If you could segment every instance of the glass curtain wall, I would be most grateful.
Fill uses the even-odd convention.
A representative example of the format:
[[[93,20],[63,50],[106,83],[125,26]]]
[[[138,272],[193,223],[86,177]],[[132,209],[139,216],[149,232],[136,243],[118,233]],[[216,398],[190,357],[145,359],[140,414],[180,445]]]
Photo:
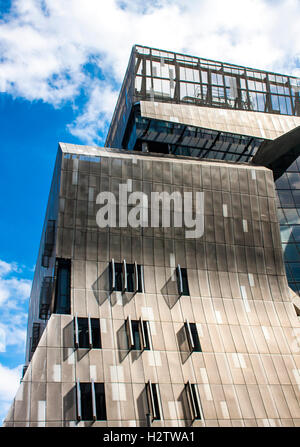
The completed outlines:
[[[300,295],[300,156],[276,182],[276,186],[278,197],[278,214],[284,258],[287,276],[290,287],[298,294]]]

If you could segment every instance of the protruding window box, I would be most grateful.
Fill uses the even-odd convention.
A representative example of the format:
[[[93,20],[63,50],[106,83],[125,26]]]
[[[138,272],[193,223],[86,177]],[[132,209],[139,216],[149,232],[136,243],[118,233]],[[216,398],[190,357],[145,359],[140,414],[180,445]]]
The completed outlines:
[[[58,258],[56,261],[56,286],[55,301],[54,312],[58,314],[70,314],[71,312],[71,266],[71,260],[67,259]]]
[[[40,323],[34,322],[32,328],[31,347],[31,353],[33,354],[35,351],[39,342],[41,334],[40,331]]]
[[[49,316],[51,303],[52,299],[53,279],[52,277],[47,276],[43,278],[43,280],[40,294],[39,309],[39,318],[42,319],[46,320]]]
[[[56,224],[55,220],[48,220],[45,232],[44,247],[42,255],[42,266],[47,268],[49,265],[49,259],[52,254],[55,243],[55,224]]]

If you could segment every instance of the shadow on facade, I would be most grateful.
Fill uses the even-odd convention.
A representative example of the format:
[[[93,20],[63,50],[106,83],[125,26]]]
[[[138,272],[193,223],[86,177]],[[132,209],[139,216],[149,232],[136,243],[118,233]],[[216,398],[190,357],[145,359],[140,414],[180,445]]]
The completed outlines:
[[[138,418],[140,422],[140,426],[146,426],[146,414],[149,413],[148,404],[147,400],[146,389],[144,388],[137,398],[136,405],[138,416]]]
[[[184,326],[182,326],[182,328],[178,331],[176,335],[180,354],[182,363],[184,364],[190,356],[191,354],[186,337],[186,332]]]
[[[122,363],[129,353],[129,349],[127,337],[126,327],[126,323],[124,322],[122,326],[118,329],[117,334],[117,342],[118,350],[119,362]]]
[[[65,426],[67,426],[70,424],[67,422],[76,420],[76,410],[75,406],[76,398],[76,391],[75,387],[72,387],[67,394],[63,396],[63,418]]]
[[[177,302],[179,300],[180,296],[179,294],[170,294],[171,291],[175,292],[174,291],[174,280],[172,275],[161,289],[161,293],[164,298],[167,305],[168,305],[169,309],[172,309]]]
[[[109,266],[107,266],[107,267],[92,285],[92,289],[95,297],[99,306],[101,306],[107,299],[108,293],[106,292],[104,293],[99,291],[106,291],[110,290],[109,277]],[[116,299],[115,297],[115,301],[116,303]]]
[[[65,361],[73,354],[74,346],[74,325],[73,321],[70,321],[63,329],[63,360]],[[71,355],[70,352],[71,348],[72,350]]]
[[[180,420],[183,416],[184,421],[182,421],[186,427],[192,425],[192,416],[190,410],[189,404],[188,402],[186,389],[183,389],[179,396],[178,401],[181,405],[182,413],[182,417],[181,415]]]

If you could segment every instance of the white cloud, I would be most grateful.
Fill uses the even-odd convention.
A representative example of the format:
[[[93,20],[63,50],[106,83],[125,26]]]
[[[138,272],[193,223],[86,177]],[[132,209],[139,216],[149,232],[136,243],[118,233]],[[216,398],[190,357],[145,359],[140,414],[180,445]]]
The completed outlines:
[[[6,332],[4,328],[2,327],[0,327],[0,352],[5,352],[6,348]]]
[[[97,143],[101,143],[102,139],[99,133],[105,133],[107,130],[107,123],[110,121],[118,95],[118,91],[112,89],[112,86],[105,82],[96,80],[90,88],[89,93],[90,98],[82,112],[72,124],[68,126],[69,131],[90,145]]]
[[[14,398],[18,387],[20,383],[20,380],[22,372],[22,365],[20,365],[15,368],[11,369],[5,366],[0,363],[0,399],[8,401]]]
[[[6,352],[8,346],[12,346],[17,347],[19,353],[24,351],[25,344],[26,340],[26,330],[27,316],[25,316],[24,320],[21,324],[17,324],[12,321],[8,321],[7,323],[1,323],[0,330],[0,352]],[[12,315],[9,316],[12,317]]]
[[[0,365],[0,422],[4,419],[14,398],[18,388],[20,384],[20,380],[22,372],[22,365],[20,365],[15,368],[11,369],[1,364]]]
[[[16,263],[8,263],[0,259],[0,315],[1,319],[0,328],[0,352],[5,352],[8,345],[14,345],[20,351],[24,350],[26,335],[27,314],[25,312],[25,307],[30,294],[31,285],[31,281],[25,278],[19,277],[22,271]]]
[[[19,300],[23,300],[28,298],[30,294],[31,286],[31,281],[26,279],[21,278],[21,279],[15,277],[7,279],[0,276],[0,306],[4,303],[11,298]]]
[[[9,273],[17,270],[17,267],[15,263],[8,263],[4,261],[0,260],[0,277]]]
[[[24,300],[28,298],[30,294],[31,286],[31,281],[23,278],[19,278],[15,276],[10,276],[13,274],[18,274],[22,273],[22,271],[15,262],[10,263],[0,260],[0,306],[5,303],[8,299],[19,300]]]
[[[107,99],[116,82],[120,83],[124,75],[132,45],[137,43],[255,67],[287,73],[298,73],[297,65],[300,53],[300,30],[299,26],[300,4],[299,0],[239,0],[158,0],[146,3],[141,0],[88,0],[14,0],[14,10],[0,25],[0,42],[1,59],[0,90],[31,100],[41,99],[57,107],[65,101],[73,101],[82,88],[88,96],[87,105],[68,129],[88,143],[99,141],[99,131],[106,129],[107,122],[114,108],[114,102]],[[84,71],[83,66],[95,57],[106,81],[95,80],[91,74]]]

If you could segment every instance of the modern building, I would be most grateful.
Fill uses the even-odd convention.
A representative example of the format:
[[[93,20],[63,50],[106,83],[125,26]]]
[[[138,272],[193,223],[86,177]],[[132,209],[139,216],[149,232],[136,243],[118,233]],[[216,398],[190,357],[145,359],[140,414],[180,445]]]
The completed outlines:
[[[300,80],[292,77],[134,45],[104,148],[59,144],[30,301],[25,368],[20,387],[5,421],[4,426],[176,426],[300,426],[300,191]]]

